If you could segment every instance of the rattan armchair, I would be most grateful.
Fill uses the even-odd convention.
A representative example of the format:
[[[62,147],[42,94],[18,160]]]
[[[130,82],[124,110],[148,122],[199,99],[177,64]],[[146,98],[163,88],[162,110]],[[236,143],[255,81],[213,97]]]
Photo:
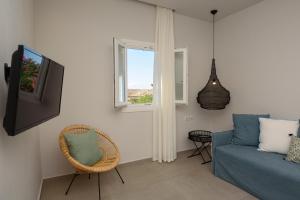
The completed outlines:
[[[100,188],[100,173],[108,171],[115,169],[124,185],[124,181],[117,169],[117,166],[120,160],[120,154],[117,145],[104,133],[98,129],[85,125],[72,125],[67,127],[62,130],[59,136],[59,145],[62,152],[71,165],[75,168],[75,172],[71,181],[65,193],[67,195],[70,189],[73,182],[78,175],[83,174],[89,174],[89,179],[91,173],[97,173],[98,177],[98,185],[99,199],[101,199]],[[99,147],[103,153],[103,158],[92,166],[83,165],[72,157],[69,152],[69,149],[64,137],[64,134],[69,133],[80,134],[84,134],[91,129],[96,131],[98,135],[98,141]]]

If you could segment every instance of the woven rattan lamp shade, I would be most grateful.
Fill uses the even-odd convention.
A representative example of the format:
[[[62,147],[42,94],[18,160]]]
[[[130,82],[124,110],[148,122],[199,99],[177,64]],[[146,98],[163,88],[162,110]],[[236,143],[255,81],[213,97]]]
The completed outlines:
[[[217,110],[224,109],[226,106],[230,101],[230,92],[222,86],[217,76],[216,71],[215,61],[214,52],[214,17],[217,12],[217,10],[212,10],[211,13],[213,16],[213,56],[210,77],[205,87],[199,92],[197,97],[197,101],[200,105],[202,108],[210,110]]]
[[[216,74],[215,59],[213,59],[212,64],[211,74],[209,79],[206,85],[198,94],[197,101],[200,105],[202,108],[210,110],[217,110],[224,109],[226,106],[230,101],[230,92],[222,86]]]

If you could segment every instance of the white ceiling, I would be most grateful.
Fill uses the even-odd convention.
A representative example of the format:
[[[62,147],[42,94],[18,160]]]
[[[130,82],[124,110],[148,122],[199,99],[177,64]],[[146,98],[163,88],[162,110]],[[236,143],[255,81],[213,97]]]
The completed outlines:
[[[212,21],[212,17],[209,10],[216,9],[220,10],[216,16],[216,20],[223,18],[229,15],[244,9],[257,3],[263,0],[137,0],[143,2],[150,4],[157,5],[165,7],[176,10],[176,12],[180,13],[184,15],[208,21]]]

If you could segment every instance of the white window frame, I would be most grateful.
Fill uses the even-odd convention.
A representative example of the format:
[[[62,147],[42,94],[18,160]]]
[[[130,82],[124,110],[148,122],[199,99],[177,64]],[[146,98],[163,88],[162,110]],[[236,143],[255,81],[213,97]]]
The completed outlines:
[[[127,53],[125,43],[124,43],[120,40],[116,38],[113,39],[114,47],[114,71],[114,104],[115,108],[119,108],[127,106],[128,97],[127,90],[128,92],[127,85]],[[121,102],[119,96],[120,96],[119,91],[120,91],[119,84],[119,53],[118,49],[120,45],[121,46],[125,48],[125,53],[124,62],[125,64],[124,69],[125,73],[124,77],[125,81],[125,88],[124,95],[125,97],[124,102]]]
[[[114,38],[114,47],[115,57],[114,55],[115,63],[115,107],[117,108],[121,108],[122,113],[123,112],[135,112],[152,111],[152,104],[128,104],[128,93],[127,64],[127,49],[136,49],[150,51],[154,51],[154,43],[149,42],[135,41],[137,40],[120,39]],[[126,100],[127,101],[122,104],[118,103],[117,101],[119,97],[118,78],[118,58],[118,45],[124,46],[126,50],[125,71],[125,77],[126,82],[125,91]]]
[[[186,48],[177,48],[179,49],[175,49],[175,53],[174,54],[177,52],[182,52],[183,54],[183,99],[181,100],[175,100],[176,105],[188,105],[188,49]],[[175,76],[176,78],[176,75]]]
[[[154,51],[154,43],[149,42],[145,42],[133,40],[123,39],[114,38],[114,56],[115,72],[114,79],[115,77],[114,85],[115,83],[114,92],[114,102],[115,108],[120,108],[122,112],[145,112],[154,110],[152,104],[128,104],[128,80],[127,75],[128,77],[127,70],[127,49],[138,49],[143,50]],[[179,48],[174,50],[174,56],[176,52],[183,52],[183,100],[175,100],[176,105],[188,105],[188,48]],[[125,97],[124,102],[119,102],[119,89],[120,91],[119,84],[119,54],[118,49],[119,45],[125,48],[125,56],[124,60],[125,66],[125,75],[124,73],[125,81],[125,89],[124,93]]]

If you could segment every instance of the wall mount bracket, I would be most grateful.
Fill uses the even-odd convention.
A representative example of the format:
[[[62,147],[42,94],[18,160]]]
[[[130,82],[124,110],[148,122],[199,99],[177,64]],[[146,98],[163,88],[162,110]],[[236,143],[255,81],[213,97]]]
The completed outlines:
[[[11,67],[10,68],[6,62],[4,65],[4,71],[5,81],[7,85],[9,82],[10,77],[10,73]]]

